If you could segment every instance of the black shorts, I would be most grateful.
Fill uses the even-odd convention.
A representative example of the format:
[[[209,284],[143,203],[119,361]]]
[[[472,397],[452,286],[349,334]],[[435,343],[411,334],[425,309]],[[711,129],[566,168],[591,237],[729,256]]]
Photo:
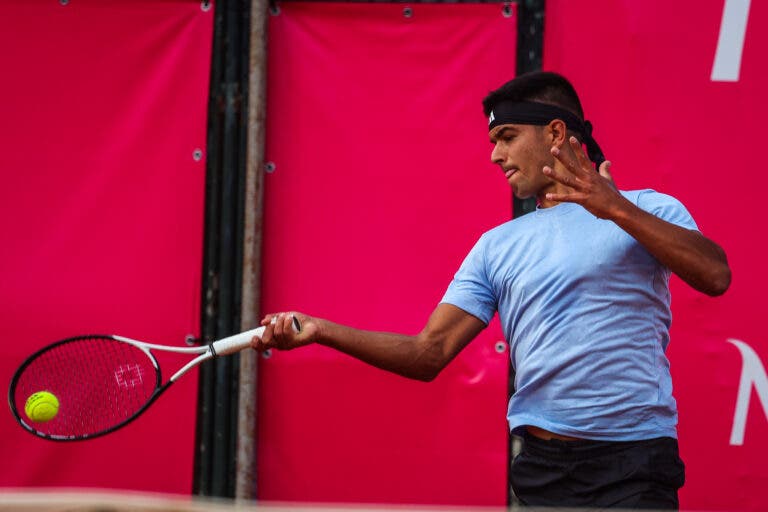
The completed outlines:
[[[543,440],[526,433],[523,439],[523,450],[512,462],[510,479],[515,495],[521,503],[528,506],[645,509],[655,509],[662,510],[679,508],[677,491],[684,484],[685,467],[678,454],[678,445],[675,439],[665,437],[648,440],[624,442]]]

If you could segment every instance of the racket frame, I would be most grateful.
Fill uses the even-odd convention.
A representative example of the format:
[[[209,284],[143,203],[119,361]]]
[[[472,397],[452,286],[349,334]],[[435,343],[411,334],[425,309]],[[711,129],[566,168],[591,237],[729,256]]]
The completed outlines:
[[[19,424],[27,431],[39,437],[54,441],[74,441],[91,439],[105,435],[125,426],[137,418],[153,404],[157,398],[177,380],[191,369],[208,360],[236,353],[250,346],[250,340],[255,336],[262,336],[266,328],[263,326],[221,339],[204,346],[182,347],[149,343],[117,335],[84,335],[67,338],[50,344],[31,354],[19,367],[14,374],[9,387],[8,398],[12,414]],[[101,431],[84,435],[71,435],[49,434],[38,430],[26,420],[16,406],[15,394],[16,386],[25,369],[42,354],[64,344],[92,338],[129,344],[141,350],[150,360],[155,370],[156,378],[154,390],[145,403],[130,416],[117,424]],[[198,355],[179,369],[164,384],[162,380],[162,370],[152,350],[184,354]],[[302,329],[297,317],[293,316],[293,328],[297,333]]]

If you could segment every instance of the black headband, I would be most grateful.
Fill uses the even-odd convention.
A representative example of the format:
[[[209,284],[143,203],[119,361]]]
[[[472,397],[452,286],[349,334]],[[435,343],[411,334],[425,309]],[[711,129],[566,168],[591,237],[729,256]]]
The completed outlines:
[[[555,119],[560,119],[565,123],[566,127],[581,136],[586,147],[589,158],[598,166],[605,160],[602,151],[592,135],[592,124],[588,121],[584,121],[576,115],[569,111],[558,106],[537,102],[521,101],[503,101],[494,105],[489,117],[489,131],[497,126],[507,124],[519,124],[543,126]]]

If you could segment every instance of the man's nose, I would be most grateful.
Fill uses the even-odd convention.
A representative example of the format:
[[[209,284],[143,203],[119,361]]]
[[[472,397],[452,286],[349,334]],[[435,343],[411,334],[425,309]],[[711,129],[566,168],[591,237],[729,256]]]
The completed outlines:
[[[491,160],[493,164],[497,164],[498,165],[503,163],[504,161],[504,157],[500,149],[499,148],[499,144],[495,145],[491,153]]]

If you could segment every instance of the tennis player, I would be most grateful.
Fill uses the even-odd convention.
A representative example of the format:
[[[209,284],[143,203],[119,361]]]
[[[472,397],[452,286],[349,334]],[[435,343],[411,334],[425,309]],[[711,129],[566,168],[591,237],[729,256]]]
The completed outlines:
[[[324,344],[375,366],[411,378],[430,381],[499,313],[515,372],[515,391],[508,405],[509,428],[524,439],[522,452],[513,461],[510,480],[520,502],[534,506],[678,509],[677,491],[684,484],[684,466],[678,455],[676,406],[665,350],[669,342],[670,310],[669,276],[673,272],[695,289],[715,297],[728,289],[731,275],[724,250],[702,234],[686,208],[675,198],[652,190],[619,191],[614,185],[609,168],[586,120],[577,93],[565,78],[555,73],[539,72],[519,76],[489,94],[483,101],[492,149],[491,160],[499,165],[517,198],[537,198],[536,211],[503,224],[482,235],[464,261],[422,331],[417,336],[364,331],[297,313],[304,330],[296,335],[288,314],[280,314],[274,327],[268,314],[261,324],[267,327],[262,338],[251,341],[254,349],[290,349],[311,343]]]

